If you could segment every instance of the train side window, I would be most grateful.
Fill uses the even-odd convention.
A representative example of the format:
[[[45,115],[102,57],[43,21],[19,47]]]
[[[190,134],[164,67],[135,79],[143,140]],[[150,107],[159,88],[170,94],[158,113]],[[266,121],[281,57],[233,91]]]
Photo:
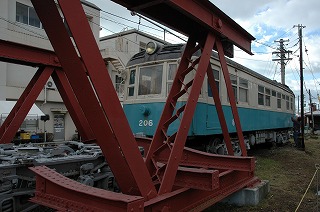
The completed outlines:
[[[259,85],[258,88],[258,104],[260,105],[264,105],[264,90],[265,88],[264,87]]]
[[[160,94],[162,89],[162,82],[163,64],[159,65],[143,67],[140,68],[139,81],[139,86],[138,95],[139,95]]]
[[[167,93],[168,95],[171,89],[172,85],[176,72],[177,68],[177,64],[168,64],[168,72],[167,77],[168,75],[167,82]]]
[[[232,86],[232,88],[235,98],[236,102],[238,102],[238,98],[237,91],[238,87],[237,89],[237,76],[232,74],[230,74],[230,78]],[[230,103],[229,97],[228,100]]]
[[[289,104],[289,96],[286,95],[286,109],[289,110],[290,109]]]
[[[211,70],[213,70],[213,74],[215,79],[216,87],[218,88],[218,92],[220,91],[219,84],[220,86],[219,79],[219,71],[214,69]],[[207,81],[208,93],[208,97],[213,97],[212,91],[210,85],[209,86],[209,81]]]
[[[134,88],[136,71],[137,70],[133,69],[131,70],[130,71],[129,81],[128,92],[128,96],[134,96]]]
[[[241,78],[239,78],[239,101],[242,102],[248,102],[248,80]]]
[[[266,100],[265,105],[267,106],[271,106],[270,99],[271,95],[270,97],[271,93],[270,89],[267,89],[266,87],[265,92],[265,102]]]
[[[278,92],[277,95],[277,108],[280,108],[281,110],[281,93]]]

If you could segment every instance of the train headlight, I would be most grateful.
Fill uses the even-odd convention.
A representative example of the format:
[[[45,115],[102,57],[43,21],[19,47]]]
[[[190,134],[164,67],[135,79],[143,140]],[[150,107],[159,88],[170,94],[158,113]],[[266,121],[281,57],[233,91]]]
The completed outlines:
[[[146,53],[150,55],[154,53],[156,52],[154,51],[156,51],[158,47],[156,43],[152,41],[148,43],[147,42],[146,49]]]

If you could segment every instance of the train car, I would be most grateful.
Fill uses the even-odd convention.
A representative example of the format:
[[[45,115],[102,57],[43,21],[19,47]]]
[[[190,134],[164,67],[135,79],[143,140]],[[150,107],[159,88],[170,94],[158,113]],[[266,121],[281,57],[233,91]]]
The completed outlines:
[[[287,86],[265,77],[227,58],[226,58],[232,86],[235,96],[242,129],[247,149],[256,144],[269,142],[284,143],[288,140],[289,135],[289,131],[292,127],[292,123],[291,118],[294,113],[294,94],[291,89]],[[165,104],[167,96],[172,85],[175,74],[177,68],[185,46],[184,44],[166,45],[160,46],[152,42],[146,46],[154,46],[154,52],[146,51],[142,51],[133,56],[127,64],[123,107],[133,133],[141,136],[152,137],[154,134]],[[189,131],[187,145],[203,151],[220,154],[226,154],[227,152],[222,133],[211,90],[206,76],[203,84],[194,115]],[[235,124],[232,113],[223,75],[217,53],[212,52],[210,62],[218,89],[229,132],[231,136],[234,149],[236,155],[241,153],[238,143]],[[169,135],[176,131],[179,126],[179,119],[169,126],[168,133]],[[187,93],[177,103],[178,107],[184,105],[187,99]],[[185,82],[194,77],[195,71],[190,73],[185,77]],[[199,51],[193,55],[192,60],[195,60],[199,55]]]

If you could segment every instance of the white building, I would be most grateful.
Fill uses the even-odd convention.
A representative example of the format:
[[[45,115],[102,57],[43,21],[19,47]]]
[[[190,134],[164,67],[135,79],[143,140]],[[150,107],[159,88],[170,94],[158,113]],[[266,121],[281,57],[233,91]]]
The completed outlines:
[[[0,39],[3,40],[45,49],[52,50],[52,47],[30,0],[0,0]],[[30,114],[33,118],[29,118],[23,123],[22,128],[32,133],[46,131],[53,134],[55,140],[70,140],[75,133],[75,127],[67,110],[54,84],[50,78],[47,85],[40,94],[37,99],[36,104],[44,114],[50,115],[50,120],[46,122],[45,127],[43,121],[33,120],[35,114]],[[36,68],[18,65],[10,63],[0,62],[0,101],[14,101],[18,99],[35,73]],[[82,4],[97,42],[99,41],[100,21],[100,9],[93,4],[82,0]],[[1,123],[7,114],[0,111]]]
[[[124,72],[125,66],[132,56],[145,48],[146,44],[151,41],[155,41],[159,43],[167,43],[167,42],[136,30],[131,30],[104,37],[99,39],[100,23],[100,9],[95,5],[86,1],[82,0],[81,1],[96,40],[99,45],[100,51],[103,58],[109,71],[112,80],[121,101],[123,90],[123,80],[126,76]],[[13,42],[45,49],[52,50],[52,47],[38,17],[37,16],[30,0],[0,0],[0,39]],[[76,128],[51,78],[47,81],[47,85],[39,95],[35,104],[39,107],[42,112],[50,116],[50,120],[45,123],[43,121],[35,120],[32,114],[26,119],[21,128],[32,132],[45,132],[52,133],[54,140],[69,140],[74,136]],[[20,96],[35,73],[36,68],[28,67],[4,62],[0,62],[0,101],[16,101]],[[0,125],[7,114],[0,111]]]

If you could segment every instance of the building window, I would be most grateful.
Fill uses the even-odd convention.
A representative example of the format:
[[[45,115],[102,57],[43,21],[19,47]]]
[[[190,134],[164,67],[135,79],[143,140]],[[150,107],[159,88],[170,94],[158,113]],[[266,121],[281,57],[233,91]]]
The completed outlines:
[[[258,104],[260,105],[264,105],[264,87],[259,85],[258,88]]]
[[[167,93],[168,95],[171,89],[172,85],[176,72],[177,68],[177,64],[170,63],[172,64],[168,64],[168,66],[167,73],[168,71],[167,77],[168,75],[167,82]]]
[[[37,15],[34,8],[28,6],[20,3],[18,2],[16,2],[16,21],[22,23],[39,28],[42,28],[40,20]]]
[[[265,104],[266,106],[270,106],[271,105],[270,100],[271,96],[271,92],[269,88],[268,90],[266,87],[265,92]]]
[[[117,91],[118,95],[121,95],[123,92],[124,86],[124,82],[123,78],[117,75],[115,77],[115,83],[116,93]]]
[[[248,80],[241,78],[239,78],[239,101],[242,102],[248,102]]]
[[[128,89],[128,96],[134,96],[134,92],[135,76],[136,71],[137,70],[134,69],[130,70],[129,82]]]
[[[281,109],[281,93],[277,93],[277,108]]]
[[[276,97],[276,91],[272,90],[272,96],[275,97]]]
[[[219,71],[214,69],[213,70],[213,66],[212,69],[216,85],[216,86],[218,90],[218,94],[220,89],[219,88],[220,85],[219,80],[220,80],[219,77],[220,79],[219,75]],[[210,86],[209,81],[207,81],[208,89],[208,95],[209,97],[213,97],[212,91]]]
[[[293,110],[293,98],[292,97],[290,98],[291,102],[290,100],[291,104],[291,110]]]

